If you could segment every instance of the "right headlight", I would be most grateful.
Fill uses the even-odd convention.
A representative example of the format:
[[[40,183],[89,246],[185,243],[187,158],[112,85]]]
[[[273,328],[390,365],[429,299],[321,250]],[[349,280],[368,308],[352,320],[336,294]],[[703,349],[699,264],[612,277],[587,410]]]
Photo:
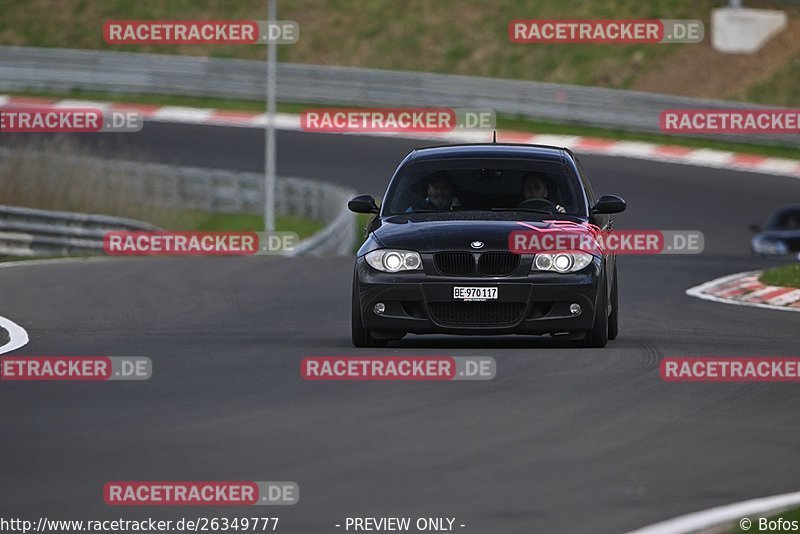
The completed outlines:
[[[384,272],[394,272],[416,270],[422,270],[422,264],[420,255],[416,252],[410,251],[387,249],[380,249],[367,253],[365,257],[368,264],[375,269]]]
[[[536,254],[532,263],[531,270],[546,271],[553,271],[561,273],[576,272],[583,269],[592,263],[593,255],[585,252],[556,252],[554,253],[540,253]]]

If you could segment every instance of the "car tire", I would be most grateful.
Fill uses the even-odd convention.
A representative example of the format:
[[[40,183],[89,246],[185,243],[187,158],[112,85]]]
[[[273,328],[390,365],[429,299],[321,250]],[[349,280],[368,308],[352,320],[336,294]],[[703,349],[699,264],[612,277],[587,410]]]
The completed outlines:
[[[351,326],[351,336],[352,344],[356,347],[384,347],[388,345],[388,340],[381,340],[373,338],[369,330],[364,328],[361,313],[357,277],[355,271],[354,273],[352,288]]]
[[[615,264],[613,275],[611,294],[611,313],[608,320],[608,340],[613,340],[617,338],[618,334],[618,294],[617,269]]]
[[[609,338],[609,315],[607,312],[607,296],[604,281],[599,287],[598,299],[592,329],[587,332],[583,340],[577,341],[577,346],[589,348],[601,348],[606,346]]]

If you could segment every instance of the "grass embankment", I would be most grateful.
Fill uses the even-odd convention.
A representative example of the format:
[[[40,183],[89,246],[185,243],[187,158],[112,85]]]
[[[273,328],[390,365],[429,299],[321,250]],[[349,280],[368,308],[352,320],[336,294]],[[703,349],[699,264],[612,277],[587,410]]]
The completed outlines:
[[[263,216],[251,214],[209,213],[197,211],[189,211],[185,210],[177,212],[176,216],[170,218],[170,225],[168,229],[192,231],[263,231],[264,227]],[[289,231],[296,232],[301,239],[308,237],[324,228],[324,223],[296,216],[277,216],[275,221],[276,231]]]
[[[760,276],[759,281],[767,285],[777,286],[792,287],[800,288],[800,263],[782,266],[782,267],[771,269],[766,271]]]
[[[539,0],[533,3],[514,0],[439,0],[432,2],[425,0],[339,0],[333,3],[314,0],[280,1],[278,18],[296,20],[300,27],[300,39],[296,44],[279,47],[279,61],[454,73],[593,85],[624,87],[630,85],[640,72],[673,53],[680,45],[640,45],[606,46],[565,45],[531,46],[512,43],[507,36],[510,20],[532,18],[615,18],[683,18],[708,19],[715,0],[682,1],[678,0],[617,0],[613,2],[590,0]],[[162,45],[130,46],[105,44],[103,37],[103,25],[106,20],[154,19],[185,20],[267,19],[264,0],[206,0],[150,0],[143,2],[112,0],[89,2],[82,0],[5,0],[0,25],[0,44],[48,47],[80,48],[254,59],[265,59],[264,46],[202,45]]]
[[[279,47],[278,61],[459,74],[651,91],[724,99],[742,99],[781,106],[800,106],[800,79],[797,62],[800,8],[784,1],[748,0],[747,7],[779,9],[789,12],[790,27],[757,54],[732,56],[714,51],[709,44],[711,10],[726,3],[719,0],[614,0],[540,0],[531,3],[518,0],[403,0],[339,0],[333,3],[316,0],[280,1],[278,19],[292,19],[300,24],[300,39],[296,44]],[[149,0],[143,3],[126,0],[4,0],[0,20],[0,45],[98,49],[264,60],[264,46],[182,45],[123,46],[106,44],[103,39],[103,23],[111,19],[178,20],[229,19],[267,19],[264,0],[204,0]],[[533,45],[511,43],[508,37],[508,22],[517,19],[698,19],[706,23],[706,38],[702,44],[643,44],[609,45],[565,44]]]

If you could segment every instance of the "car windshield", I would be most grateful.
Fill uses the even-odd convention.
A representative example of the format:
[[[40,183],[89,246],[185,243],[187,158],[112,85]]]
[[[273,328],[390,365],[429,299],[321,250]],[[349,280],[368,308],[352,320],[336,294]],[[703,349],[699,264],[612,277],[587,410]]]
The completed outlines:
[[[800,208],[795,207],[779,211],[771,217],[765,226],[765,230],[800,230]]]
[[[566,214],[576,216],[586,216],[586,207],[578,179],[568,167],[558,162],[540,160],[470,158],[466,159],[445,159],[407,164],[400,170],[390,186],[384,201],[384,216],[408,213],[458,211],[518,210],[546,214]]]

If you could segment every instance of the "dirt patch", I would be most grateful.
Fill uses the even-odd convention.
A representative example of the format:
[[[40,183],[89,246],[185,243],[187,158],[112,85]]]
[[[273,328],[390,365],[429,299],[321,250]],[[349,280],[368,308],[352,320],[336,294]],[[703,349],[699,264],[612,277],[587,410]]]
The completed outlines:
[[[631,89],[643,91],[695,97],[702,97],[733,100],[745,100],[749,88],[770,79],[790,65],[800,57],[800,9],[785,9],[789,17],[789,23],[787,29],[769,41],[764,48],[754,54],[725,54],[712,49],[709,35],[704,43],[685,46],[680,50],[664,59],[658,67],[640,76],[633,84]]]

